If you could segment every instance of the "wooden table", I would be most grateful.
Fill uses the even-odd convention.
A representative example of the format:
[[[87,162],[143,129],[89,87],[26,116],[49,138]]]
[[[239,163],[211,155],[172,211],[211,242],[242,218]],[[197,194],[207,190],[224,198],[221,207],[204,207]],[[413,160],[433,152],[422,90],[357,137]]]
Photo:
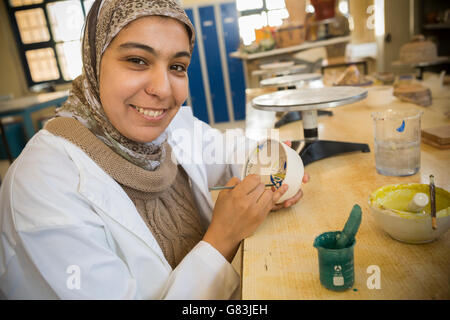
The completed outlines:
[[[65,102],[70,91],[59,91],[57,92],[45,93],[8,100],[0,102],[0,117],[18,115],[23,118],[27,137],[29,139],[34,135],[35,129],[31,117],[31,113],[54,105],[58,106]]]
[[[378,174],[375,169],[373,125],[370,113],[379,109],[370,108],[362,101],[351,105],[334,109],[334,116],[321,118],[319,122],[319,136],[324,139],[368,143],[372,152],[368,153],[359,152],[341,155],[314,162],[304,169],[311,177],[310,182],[303,186],[304,196],[301,201],[291,208],[271,213],[254,235],[244,240],[242,254],[242,299],[450,299],[450,231],[432,243],[419,245],[406,244],[394,240],[376,225],[368,205],[368,198],[371,192],[383,185],[414,182],[429,183],[429,174],[435,174],[436,185],[445,189],[450,190],[450,150],[440,150],[425,144],[421,143],[421,169],[417,174],[407,177],[389,177]],[[324,232],[342,229],[352,208],[357,203],[362,207],[363,215],[354,250],[355,282],[353,288],[343,292],[335,292],[325,289],[320,283],[317,251],[313,246],[314,238]],[[396,101],[391,107],[410,107],[423,109],[422,128],[450,124],[450,120],[442,114],[450,108],[450,100],[435,101],[431,107],[426,108]],[[269,128],[275,119],[274,113],[256,110],[248,104],[247,129],[254,133]],[[302,139],[301,121],[281,127],[280,139]],[[371,266],[377,266],[380,271],[381,289],[368,289],[367,282],[372,273]],[[248,93],[248,98],[261,93],[260,89]]]

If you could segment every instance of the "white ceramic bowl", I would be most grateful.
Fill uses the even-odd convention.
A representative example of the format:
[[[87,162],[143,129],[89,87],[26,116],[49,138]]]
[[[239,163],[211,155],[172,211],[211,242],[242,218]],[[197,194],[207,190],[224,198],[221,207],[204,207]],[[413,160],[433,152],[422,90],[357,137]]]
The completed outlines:
[[[371,107],[383,107],[387,106],[392,102],[394,97],[393,94],[393,87],[391,86],[376,86],[368,88],[368,95],[366,100],[366,104]]]
[[[408,243],[417,244],[430,242],[436,239],[450,229],[450,193],[444,189],[436,187],[436,205],[437,229],[432,229],[430,210],[430,204],[425,207],[423,212],[419,213],[412,213],[406,211],[407,204],[418,191],[429,195],[429,185],[413,183],[411,184],[401,184],[384,186],[374,191],[369,197],[369,206],[377,224],[393,238],[399,241]]]
[[[257,174],[261,175],[262,183],[269,184],[273,183],[273,178],[279,183],[278,187],[282,184],[286,184],[290,187],[276,203],[280,203],[294,196],[300,190],[304,173],[304,168],[303,163],[298,153],[284,143],[274,139],[264,139],[258,143],[256,148],[251,151],[248,156],[242,169],[241,179],[250,174]],[[270,149],[273,143],[274,149]]]

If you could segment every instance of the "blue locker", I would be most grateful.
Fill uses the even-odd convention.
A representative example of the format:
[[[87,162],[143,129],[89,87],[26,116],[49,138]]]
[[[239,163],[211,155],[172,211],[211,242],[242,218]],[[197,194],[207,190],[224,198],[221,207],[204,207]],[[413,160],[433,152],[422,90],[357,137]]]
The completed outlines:
[[[189,88],[190,92],[191,100],[194,116],[203,121],[209,123],[208,113],[205,93],[202,76],[201,67],[198,50],[198,45],[195,45],[191,58],[191,61],[188,69],[189,83]],[[194,23],[193,10],[191,9],[185,9],[186,13],[197,31],[197,27]]]
[[[203,42],[207,67],[211,97],[214,113],[214,122],[226,122],[230,120],[229,118],[224,84],[219,45],[218,41],[215,16],[213,6],[208,6],[204,7],[199,7],[199,13],[203,38]]]
[[[220,4],[221,17],[224,34],[224,38],[227,61],[231,91],[233,105],[234,119],[237,120],[241,120],[245,119],[245,108],[246,110],[245,91],[246,87],[243,67],[242,62],[240,59],[230,57],[230,53],[238,50],[240,42],[239,28],[238,23],[238,16],[235,2],[227,3]]]

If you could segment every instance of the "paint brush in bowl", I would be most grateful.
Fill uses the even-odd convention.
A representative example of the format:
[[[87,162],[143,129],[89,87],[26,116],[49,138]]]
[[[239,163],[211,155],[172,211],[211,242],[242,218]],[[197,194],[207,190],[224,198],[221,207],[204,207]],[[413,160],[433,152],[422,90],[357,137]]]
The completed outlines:
[[[435,229],[437,228],[436,215],[436,200],[435,191],[434,176],[432,175],[430,175],[430,202],[431,214],[432,224],[432,228]]]
[[[232,189],[236,186],[217,186],[215,187],[211,187],[210,186],[209,191],[217,190]],[[272,184],[265,184],[265,187],[271,187],[275,185]]]

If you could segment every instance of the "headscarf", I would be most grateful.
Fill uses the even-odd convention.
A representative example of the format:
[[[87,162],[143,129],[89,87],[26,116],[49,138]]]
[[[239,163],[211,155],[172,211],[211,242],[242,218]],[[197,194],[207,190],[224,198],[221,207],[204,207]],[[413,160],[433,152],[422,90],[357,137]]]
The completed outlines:
[[[145,16],[162,16],[176,19],[185,25],[190,38],[190,49],[192,53],[195,39],[194,27],[184,11],[175,0],[96,0],[88,14],[85,26],[82,45],[82,53],[83,65],[82,74],[73,81],[72,89],[67,100],[62,107],[56,110],[56,116],[75,118],[94,133],[98,138],[120,155],[134,164],[148,170],[156,170],[165,156],[164,144],[168,138],[165,132],[154,141],[147,143],[141,143],[131,140],[124,136],[112,125],[107,117],[101,104],[99,89],[100,61],[105,50],[119,32],[132,21]]]

